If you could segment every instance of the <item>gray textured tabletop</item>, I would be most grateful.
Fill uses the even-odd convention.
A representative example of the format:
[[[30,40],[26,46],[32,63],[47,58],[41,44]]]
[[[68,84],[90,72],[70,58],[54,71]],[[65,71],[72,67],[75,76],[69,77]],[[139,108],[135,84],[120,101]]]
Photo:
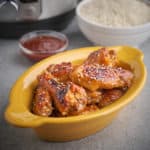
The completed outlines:
[[[17,40],[5,40],[1,39],[0,42],[0,150],[42,150],[85,150],[142,150],[150,150],[150,76],[148,76],[147,81],[145,87],[138,97],[133,102],[123,109],[113,123],[102,131],[90,136],[80,140],[70,142],[62,143],[55,143],[42,141],[37,138],[32,129],[20,128],[15,127],[8,124],[4,119],[4,112],[6,107],[8,103],[8,97],[9,91],[12,85],[19,75],[25,71],[29,67],[34,63],[30,62],[19,53],[18,43]],[[70,25],[64,32],[68,37],[70,41],[69,49],[80,47],[88,46],[93,45],[82,35],[77,26],[76,19]],[[147,67],[148,75],[150,72],[150,39],[140,46],[145,55],[144,60]]]

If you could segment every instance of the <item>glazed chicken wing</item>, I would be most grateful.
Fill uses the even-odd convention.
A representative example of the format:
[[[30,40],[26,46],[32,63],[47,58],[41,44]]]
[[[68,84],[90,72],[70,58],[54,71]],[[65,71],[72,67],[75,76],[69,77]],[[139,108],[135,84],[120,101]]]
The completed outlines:
[[[126,86],[129,87],[133,78],[133,76],[132,72],[129,71],[121,68],[113,68],[108,66],[104,66],[97,64],[89,64],[87,65],[82,65],[78,67],[71,72],[70,76],[71,80],[77,84],[78,84],[92,91],[94,91],[98,89],[110,89],[115,88],[122,87]]]
[[[116,100],[120,98],[124,93],[124,91],[119,89],[113,89],[109,90],[105,90],[102,95],[102,99],[100,101],[98,105],[100,109],[101,108],[108,105],[112,103]]]
[[[86,90],[88,97],[88,105],[98,104],[102,98],[102,92],[100,91],[92,91]]]
[[[41,116],[50,116],[52,113],[53,109],[52,104],[52,100],[50,95],[49,94],[48,90],[45,88],[41,86],[40,86],[36,88],[34,97],[33,101],[33,105],[32,109],[33,113],[34,113]]]
[[[40,86],[41,85],[47,88],[51,95],[54,101],[54,104],[55,106],[61,114],[63,116],[69,115],[73,115],[78,113],[83,110],[86,106],[87,102],[87,95],[85,89],[71,82],[64,83],[56,81],[56,80],[51,78],[50,75],[48,78],[48,74],[44,74],[39,77]]]
[[[72,70],[73,68],[71,63],[69,62],[64,62],[60,64],[54,64],[50,65],[47,69],[47,71],[53,75],[53,77],[60,81],[66,82],[65,81],[69,80],[69,74]]]
[[[82,115],[85,114],[83,115],[90,113],[90,112],[94,112],[100,109],[99,108],[97,105],[93,104],[91,105],[87,105],[87,107],[84,107],[86,108],[77,115]]]
[[[107,50],[106,48],[102,48],[99,50],[95,51],[91,53],[85,61],[84,63],[87,64],[92,64],[96,63],[102,65],[110,66],[112,67],[117,65],[118,64],[118,60],[117,57],[116,52],[112,50]]]

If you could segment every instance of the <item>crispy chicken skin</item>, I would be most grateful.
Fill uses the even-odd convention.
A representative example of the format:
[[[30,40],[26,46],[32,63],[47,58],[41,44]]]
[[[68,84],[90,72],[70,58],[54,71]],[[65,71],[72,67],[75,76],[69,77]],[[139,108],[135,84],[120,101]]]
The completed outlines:
[[[88,105],[92,105],[90,104],[94,105],[92,104],[98,104],[102,98],[102,92],[100,91],[91,91],[87,90],[86,93],[87,91],[88,99]]]
[[[82,65],[75,69],[70,75],[71,80],[77,84],[78,84],[92,91],[94,91],[98,89],[110,89],[119,87],[130,86],[133,76],[133,75],[130,71],[120,68],[113,68],[108,66],[104,66],[97,64],[89,64],[87,65]]]
[[[107,50],[106,48],[102,48],[99,50],[95,51],[91,53],[85,61],[84,63],[87,64],[92,64],[96,63],[102,65],[110,66],[112,67],[117,65],[118,64],[118,60],[117,57],[116,52],[112,50]]]
[[[100,109],[101,108],[108,105],[112,103],[116,100],[120,98],[124,93],[124,91],[119,89],[113,89],[109,90],[104,90],[102,95],[102,99],[100,101],[98,105]]]
[[[78,113],[83,110],[86,106],[87,102],[87,95],[85,89],[71,82],[69,82],[63,83],[51,78],[52,77],[48,76],[50,75],[45,73],[39,77],[39,82],[41,86],[47,88],[52,97],[53,98],[55,107],[56,107],[61,114],[62,116],[71,115]]]
[[[69,82],[66,84],[59,83],[52,79],[53,80],[49,81],[49,89],[51,93],[54,100],[55,105],[59,111],[63,116],[69,115],[73,115],[78,113],[83,110],[86,106],[87,102],[87,96],[85,90],[81,87],[78,86],[71,82]]]
[[[77,114],[79,115],[83,115],[87,114],[91,112],[94,112],[100,109],[99,108],[97,105],[93,104],[91,105],[87,105],[87,107],[85,107],[85,109],[79,113]]]
[[[50,65],[47,69],[48,72],[50,73],[56,78],[60,81],[64,81],[62,82],[69,80],[69,73],[72,71],[73,67],[71,63],[69,62],[64,62],[60,64],[54,64]]]
[[[47,89],[41,86],[40,86],[36,88],[34,97],[33,102],[32,110],[33,112],[34,113],[41,116],[50,116],[52,113],[53,109],[52,104],[52,100],[50,95]]]

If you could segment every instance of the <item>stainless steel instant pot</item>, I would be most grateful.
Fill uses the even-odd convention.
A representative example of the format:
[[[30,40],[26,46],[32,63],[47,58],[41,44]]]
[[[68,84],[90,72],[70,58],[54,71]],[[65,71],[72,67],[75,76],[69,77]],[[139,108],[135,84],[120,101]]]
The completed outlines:
[[[23,34],[30,31],[35,30],[47,29],[60,30],[64,29],[69,23],[70,22],[74,15],[74,10],[77,4],[77,0],[0,0],[0,37],[3,38],[14,38],[19,37]]]

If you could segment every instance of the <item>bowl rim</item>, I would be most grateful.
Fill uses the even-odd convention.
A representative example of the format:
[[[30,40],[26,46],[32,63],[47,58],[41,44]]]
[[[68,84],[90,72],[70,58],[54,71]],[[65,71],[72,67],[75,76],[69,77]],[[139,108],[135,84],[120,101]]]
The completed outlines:
[[[93,0],[83,0],[85,1],[81,1],[77,6],[76,11],[77,16],[87,23],[92,25],[98,28],[99,28],[99,27],[104,29],[106,30],[110,29],[108,30],[121,31],[135,31],[140,32],[136,30],[142,29],[142,33],[143,32],[145,31],[146,33],[148,26],[150,29],[150,22],[144,23],[146,24],[141,24],[129,27],[113,27],[101,24],[94,22],[92,22],[87,19],[81,15],[81,11],[80,11],[83,5],[85,5],[85,4],[90,2],[91,1]]]
[[[27,33],[22,36],[21,37],[19,40],[19,46],[20,50],[26,54],[51,54],[61,52],[65,50],[68,46],[69,45],[69,41],[66,35],[60,32],[59,32],[52,30],[34,30],[36,31],[32,31]],[[65,44],[60,48],[56,50],[47,51],[41,50],[43,51],[35,51],[27,48],[23,46],[23,41],[29,40],[33,38],[33,37],[37,37],[41,35],[52,36],[65,41]]]
[[[66,55],[70,53],[75,56],[76,52],[80,53],[84,50],[93,51],[103,47],[97,46],[99,47],[86,47],[72,50],[63,52],[50,57],[43,60],[39,62],[32,66],[23,73],[18,79],[13,86],[10,93],[9,98],[10,99],[9,103],[5,112],[5,119],[10,123],[18,126],[25,127],[38,127],[44,124],[63,124],[70,123],[81,122],[103,116],[114,112],[121,109],[123,107],[133,100],[143,88],[146,80],[147,74],[146,68],[143,62],[143,53],[139,50],[138,49],[127,46],[117,46],[107,47],[110,49],[118,49],[121,47],[127,48],[133,51],[136,56],[137,61],[139,64],[141,68],[142,72],[142,77],[141,77],[139,82],[139,86],[137,86],[135,91],[131,94],[126,94],[120,98],[120,99],[109,105],[101,109],[96,111],[89,114],[74,116],[57,118],[51,117],[42,117],[34,114],[29,111],[29,109],[22,108],[24,113],[22,114],[26,117],[22,119],[22,116],[18,115],[17,117],[14,112],[15,108],[13,101],[16,97],[18,92],[17,87],[19,85],[23,82],[26,76],[28,75],[35,69],[41,65],[47,63],[51,59],[55,58],[56,57],[60,57]]]

